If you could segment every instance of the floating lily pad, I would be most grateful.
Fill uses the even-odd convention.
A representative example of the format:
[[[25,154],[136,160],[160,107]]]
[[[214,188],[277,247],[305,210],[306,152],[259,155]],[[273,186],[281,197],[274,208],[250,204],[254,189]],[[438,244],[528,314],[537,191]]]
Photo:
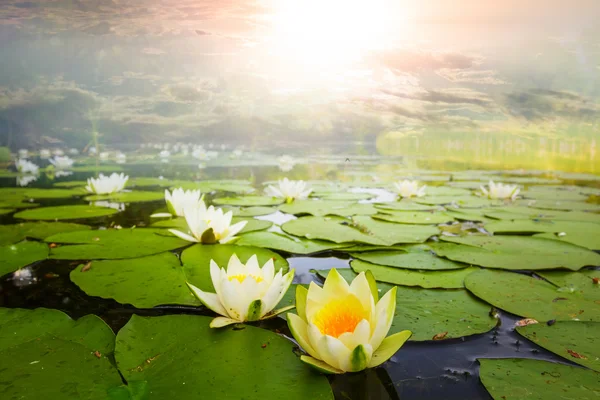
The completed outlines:
[[[61,206],[45,207],[22,211],[15,214],[14,217],[17,218],[32,220],[57,220],[78,219],[93,218],[111,215],[116,213],[119,211],[112,208],[83,205],[71,205],[67,206]]]
[[[591,203],[571,201],[549,200],[521,200],[516,204],[526,205],[532,208],[550,210],[575,211],[600,211],[600,205],[595,204]]]
[[[270,197],[262,196],[246,196],[242,197],[225,197],[213,199],[213,203],[217,205],[247,206],[269,206],[282,204],[284,200],[279,198]]]
[[[36,242],[24,241],[19,243],[4,246],[0,246],[0,276],[13,272],[18,269],[34,262],[48,258],[48,244]]]
[[[87,181],[66,181],[62,182],[57,182],[53,184],[54,187],[63,188],[86,187],[85,186],[87,185]]]
[[[277,209],[269,207],[259,206],[253,207],[225,207],[223,208],[225,212],[232,211],[234,216],[245,217],[250,217],[268,215],[273,213],[277,211]]]
[[[528,234],[549,232],[554,233],[564,232],[569,233],[582,233],[596,236],[600,235],[600,224],[572,221],[533,220],[515,220],[513,221],[499,221],[491,223],[485,225],[486,230],[492,233],[499,233],[503,234],[512,233],[528,233]]]
[[[130,192],[121,192],[105,195],[91,195],[84,198],[84,200],[89,201],[99,201],[108,200],[116,202],[131,203],[135,202],[158,201],[164,199],[164,192],[140,191],[132,191]]]
[[[251,193],[255,189],[251,186],[251,182],[243,180],[204,180],[206,181],[183,183],[174,186],[186,189],[197,189],[204,193],[216,191],[236,193]],[[259,205],[260,204],[248,204],[249,205]],[[280,204],[279,202],[274,204]]]
[[[538,220],[571,221],[576,221],[600,223],[600,214],[596,214],[588,212],[575,211],[542,210],[526,207],[522,207],[512,206],[510,207],[489,209],[485,211],[485,215],[495,219],[508,220],[521,220],[525,219]]]
[[[491,268],[518,270],[529,270],[563,268],[577,270],[584,266],[600,265],[600,255],[584,248],[567,243],[542,238],[522,236],[473,236],[459,237],[441,237],[444,241],[458,244],[461,246],[452,246],[432,244],[432,247],[437,254],[455,261]]]
[[[324,200],[335,201],[350,201],[365,200],[374,197],[372,194],[367,193],[339,192],[332,192],[319,194],[318,192],[313,194],[318,197]]]
[[[297,200],[289,204],[280,205],[279,210],[283,212],[296,215],[307,214],[315,216],[336,215],[340,216],[367,215],[375,214],[377,211],[372,204],[363,204],[344,201],[324,200]]]
[[[600,374],[591,370],[544,361],[527,359],[516,359],[479,359],[480,365],[480,378],[484,386],[495,400],[541,400],[554,399],[566,396],[572,399],[594,399],[600,396],[600,389],[598,385]]]
[[[501,201],[484,198],[471,195],[469,196],[427,196],[414,200],[419,203],[430,205],[437,205],[454,204],[462,208],[476,208],[487,207],[497,205],[504,205]]]
[[[361,252],[355,252],[351,253],[352,257],[368,262],[391,267],[419,270],[444,270],[463,269],[466,265],[457,263],[447,259],[438,257],[427,247],[413,246],[415,247],[407,247],[401,250],[388,250]]]
[[[550,326],[543,324],[535,324],[516,328],[517,332],[537,344],[554,353],[571,361],[600,372],[600,352],[599,348],[600,342],[600,322],[563,321],[559,321]]]
[[[472,194],[470,190],[463,188],[454,187],[446,186],[427,186],[425,191],[427,196],[447,196],[458,197],[471,196]]]
[[[242,235],[236,244],[240,246],[253,246],[283,251],[294,254],[310,254],[337,248],[344,247],[344,245],[331,242],[316,240],[310,240],[291,236],[274,232],[255,232]]]
[[[0,215],[5,215],[11,213],[15,211],[15,209],[12,209],[0,208]]]
[[[458,209],[450,208],[444,213],[447,215],[452,217],[457,220],[462,221],[486,222],[493,221],[491,218],[485,218],[483,209],[468,209],[462,208]]]
[[[273,223],[270,221],[261,220],[250,218],[232,217],[232,225],[241,221],[247,221],[247,223],[244,227],[239,233],[245,233],[263,230],[267,229],[271,227]],[[189,230],[186,220],[181,217],[176,218],[167,219],[153,223],[150,227],[157,228],[169,228],[176,229],[183,232],[188,232]]]
[[[404,211],[402,212],[397,212],[382,214],[377,214],[372,216],[373,218],[390,222],[393,222],[405,224],[424,224],[429,225],[446,223],[454,220],[454,218],[445,213],[440,212],[436,213],[426,212],[408,212]]]
[[[231,328],[213,329],[209,328],[210,317],[177,315],[149,318],[134,316],[117,335],[116,356],[118,368],[128,382],[146,382],[148,392],[157,398],[178,398],[185,399],[197,397],[216,399],[230,398],[252,400],[283,398],[290,400],[319,399],[334,399],[327,379],[322,375],[316,374],[304,365],[293,352],[293,344],[275,333],[248,325],[241,329]],[[232,373],[234,373],[236,385],[232,385]]]
[[[49,236],[64,232],[87,230],[92,229],[89,226],[80,224],[57,222],[25,222],[21,223],[8,225],[0,225],[0,245],[2,245],[19,242],[27,238],[40,239],[44,239]]]
[[[577,293],[561,290],[556,286],[543,280],[525,275],[507,271],[482,270],[473,273],[465,278],[465,287],[478,297],[501,309],[520,316],[533,318],[539,321],[562,320],[600,321],[600,308],[593,298],[587,298]]]
[[[127,182],[127,187],[171,187],[178,184],[171,180],[162,178],[140,177],[130,178]],[[191,183],[190,181],[185,183]]]
[[[58,311],[41,309],[36,310],[0,309],[1,320],[0,339],[0,368],[3,372],[3,378],[0,384],[0,390],[5,398],[34,399],[44,398],[53,399],[106,399],[107,391],[111,388],[122,384],[120,376],[108,357],[114,348],[114,333],[96,316],[87,316],[77,321],[70,320],[68,316]],[[6,337],[1,332],[6,333]]]
[[[378,203],[374,204],[375,207],[381,209],[385,210],[408,211],[423,211],[434,210],[440,208],[436,205],[430,205],[420,204],[408,199],[405,199],[400,201],[391,203]]]
[[[410,286],[419,286],[425,288],[433,288],[456,289],[464,287],[464,277],[478,269],[473,267],[447,271],[424,271],[389,267],[370,263],[359,260],[352,260],[351,265],[352,269],[358,273],[370,270],[373,274],[376,280],[397,285]]]
[[[577,272],[565,271],[536,271],[536,274],[542,277],[560,288],[559,290],[571,293],[576,293],[587,298],[600,301],[600,285],[595,283],[595,279],[600,279],[600,270],[592,269],[584,269]]]
[[[214,289],[210,275],[210,261],[213,260],[222,268],[227,268],[228,263],[232,255],[236,254],[241,261],[245,263],[252,255],[256,255],[261,267],[270,259],[274,259],[275,269],[276,273],[280,268],[285,272],[288,268],[288,264],[286,260],[277,254],[269,250],[256,247],[223,244],[213,245],[206,245],[196,244],[184,250],[181,255],[181,259],[187,279],[191,283],[202,290],[214,292]]]
[[[192,295],[186,284],[186,279],[178,258],[173,254],[169,252],[145,257],[123,260],[116,260],[94,261],[89,264],[79,266],[71,271],[70,277],[73,282],[89,295],[105,298],[111,298],[123,304],[130,304],[139,308],[148,308],[163,304],[200,305],[199,301]]]
[[[575,190],[563,190],[559,188],[543,187],[537,187],[533,186],[526,191],[520,193],[524,198],[531,199],[540,200],[563,201],[585,201],[590,195],[582,194]]]
[[[108,173],[119,172],[124,171],[122,167],[115,164],[111,164],[107,165],[99,164],[101,165],[89,165],[77,166],[70,169],[70,171],[77,172],[103,173]]]
[[[593,250],[600,250],[600,235],[596,234],[592,234],[589,232],[583,231],[571,232],[549,233],[536,234],[534,237],[538,237],[566,242]],[[600,228],[600,225],[594,224],[586,224],[589,225],[595,225]]]
[[[169,234],[160,229],[140,228],[139,229],[103,230],[83,231],[63,233],[51,236],[45,239],[48,242],[64,244],[50,250],[50,258],[59,259],[120,259],[133,258],[155,254],[184,247],[190,243]]]
[[[34,200],[41,199],[52,199],[67,198],[75,196],[80,196],[86,193],[79,189],[53,189],[31,188],[0,188],[0,198],[4,201],[2,202],[20,200],[18,201],[34,199]]]

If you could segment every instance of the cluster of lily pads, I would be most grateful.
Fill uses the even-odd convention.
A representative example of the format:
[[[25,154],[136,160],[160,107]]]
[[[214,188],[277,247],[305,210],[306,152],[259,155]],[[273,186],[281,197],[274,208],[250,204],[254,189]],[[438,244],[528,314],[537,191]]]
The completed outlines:
[[[115,336],[98,318],[91,316],[75,321],[52,310],[4,310],[0,333],[22,329],[30,334],[0,351],[0,367],[27,353],[27,362],[17,368],[8,393],[18,393],[28,386],[16,373],[41,376],[40,363],[53,362],[55,367],[73,360],[79,372],[63,381],[74,394],[83,390],[119,398],[176,393],[182,398],[200,387],[218,398],[220,391],[233,390],[211,370],[235,368],[246,382],[255,382],[257,397],[332,398],[327,381],[294,365],[290,342],[260,327],[224,328],[229,325],[285,316],[293,338],[303,351],[300,359],[323,373],[354,372],[378,366],[393,357],[405,341],[446,340],[487,332],[498,323],[491,306],[524,317],[517,332],[562,357],[588,369],[536,360],[481,360],[481,380],[494,398],[500,399],[539,381],[553,390],[568,389],[581,398],[597,392],[600,353],[594,345],[600,332],[599,284],[600,248],[600,190],[593,186],[565,186],[536,181],[522,189],[523,179],[512,176],[510,184],[493,183],[502,177],[483,173],[479,179],[454,179],[442,185],[431,175],[427,186],[408,178],[391,184],[359,179],[355,185],[323,181],[303,182],[286,179],[267,183],[262,195],[247,181],[178,181],[166,179],[136,178],[115,174],[52,189],[3,188],[2,206],[15,219],[29,221],[0,227],[1,275],[20,271],[45,258],[82,261],[69,278],[87,294],[111,299],[140,308],[169,304],[205,306],[214,312],[213,318],[185,315],[148,318],[135,317]],[[166,199],[166,209],[156,209],[151,227],[93,230],[87,225],[58,221],[109,217],[119,210],[91,205],[34,207],[45,199],[79,196],[90,202],[105,201],[128,203]],[[312,255],[327,252],[350,256],[350,268],[316,271],[325,284],[293,284],[294,272],[283,255]],[[259,378],[267,373],[298,383],[289,387]],[[116,369],[106,356],[115,353]],[[166,191],[138,190],[159,186]],[[119,383],[117,369],[128,383]],[[204,366],[197,358],[212,360]],[[39,325],[49,326],[42,335]]]

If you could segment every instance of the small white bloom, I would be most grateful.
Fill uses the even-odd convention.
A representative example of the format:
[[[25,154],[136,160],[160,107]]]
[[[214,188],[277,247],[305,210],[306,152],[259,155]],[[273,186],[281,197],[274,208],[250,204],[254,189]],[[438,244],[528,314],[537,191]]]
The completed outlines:
[[[39,167],[35,164],[27,160],[23,159],[18,159],[15,163],[18,172],[23,173],[38,174],[39,170]]]
[[[74,155],[78,155],[79,153],[79,152],[76,148],[72,148],[69,150],[69,154]]]
[[[129,177],[122,173],[120,174],[114,173],[109,176],[105,176],[101,173],[97,179],[91,178],[87,180],[87,185],[85,188],[88,192],[96,194],[109,194],[118,192],[122,190],[125,186]]]
[[[108,160],[110,155],[110,153],[108,152],[100,152],[99,157],[102,160]]]
[[[168,150],[164,150],[160,152],[159,155],[160,158],[166,158],[170,157],[171,154],[170,153]]]
[[[285,178],[278,181],[278,186],[269,185],[265,190],[266,194],[273,197],[284,198],[287,203],[291,202],[297,199],[305,199],[309,196],[313,189],[308,188],[307,183],[301,180],[296,181]]]
[[[295,161],[291,156],[287,155],[282,156],[278,158],[279,169],[284,172],[288,172],[292,170],[293,169],[295,165]]]
[[[27,149],[19,149],[18,152],[18,157],[23,159],[28,157],[29,154]]]
[[[192,152],[192,156],[197,159],[200,160],[204,161],[208,159],[208,153],[201,147],[196,149]]]
[[[51,157],[51,153],[50,150],[46,149],[42,149],[41,151],[40,149],[40,158],[45,159],[49,158]]]
[[[184,217],[184,209],[198,207],[205,208],[202,198],[200,190],[190,190],[184,191],[181,187],[172,191],[172,193],[165,189],[165,200],[170,214],[175,216]]]
[[[57,171],[56,171],[54,175],[56,178],[65,177],[72,175],[74,173],[71,171],[67,171],[59,170]]]
[[[126,163],[127,159],[127,156],[123,153],[120,152],[116,154],[116,161],[118,164],[122,164]]]
[[[404,181],[394,183],[394,189],[401,198],[420,197],[424,196],[426,187],[425,185],[420,187],[418,181],[402,180]]]
[[[261,269],[256,255],[251,256],[245,265],[235,254],[230,259],[226,270],[219,267],[214,260],[210,260],[210,273],[213,285],[216,293],[205,292],[188,283],[193,294],[207,307],[221,316],[211,320],[210,327],[216,328],[247,321],[255,321],[273,317],[284,311],[289,310],[292,306],[273,311],[288,290],[294,276],[294,269],[283,275],[281,268],[275,275],[273,259],[269,259]]]
[[[483,186],[479,186],[484,196],[488,197],[490,199],[505,199],[513,201],[515,200],[520,191],[517,185],[512,185],[499,183],[495,184],[491,179],[489,182],[489,191]]]
[[[50,159],[49,162],[57,169],[67,169],[71,168],[74,162],[75,161],[67,156],[61,157],[63,156],[55,156],[54,159]]]
[[[204,202],[200,202],[198,206],[184,209],[183,213],[187,223],[191,236],[187,234],[174,229],[168,230],[173,234],[187,241],[206,244],[221,243],[226,243],[236,239],[235,235],[243,229],[248,221],[242,221],[235,224],[231,225],[233,215],[232,211],[225,213],[219,208],[215,209],[213,205],[206,209]]]
[[[97,151],[96,147],[93,146],[88,149],[89,156],[90,155],[94,155],[98,152]]]
[[[53,151],[53,155],[59,157],[63,156],[64,155],[64,151],[60,149],[56,149]]]
[[[35,175],[27,175],[25,176],[17,177],[17,184],[22,187],[27,186],[31,183],[36,181],[37,180],[37,176]]]

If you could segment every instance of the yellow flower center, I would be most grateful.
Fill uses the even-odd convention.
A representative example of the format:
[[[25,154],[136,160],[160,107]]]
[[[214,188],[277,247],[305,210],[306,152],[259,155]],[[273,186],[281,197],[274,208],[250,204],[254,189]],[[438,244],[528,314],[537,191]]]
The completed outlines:
[[[367,318],[367,314],[358,298],[352,295],[343,299],[339,299],[331,301],[322,308],[313,318],[313,322],[318,328],[322,334],[328,335],[336,338],[344,333],[353,332],[360,321]]]
[[[259,276],[250,275],[242,274],[238,274],[236,275],[232,275],[228,276],[229,281],[233,281],[235,279],[239,281],[241,283],[247,278],[245,277],[250,277],[254,279],[257,282],[255,283],[259,283],[263,281],[263,277]]]

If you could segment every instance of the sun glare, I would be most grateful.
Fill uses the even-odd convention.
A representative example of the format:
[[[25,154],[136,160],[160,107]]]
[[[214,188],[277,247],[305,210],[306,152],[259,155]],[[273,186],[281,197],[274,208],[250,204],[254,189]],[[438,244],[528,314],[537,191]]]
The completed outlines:
[[[277,4],[277,9],[273,19],[275,30],[273,40],[275,56],[287,59],[302,66],[335,69],[359,60],[365,53],[373,49],[385,46],[388,37],[387,33],[393,16],[396,24],[399,18],[390,14],[389,0],[279,0]]]

